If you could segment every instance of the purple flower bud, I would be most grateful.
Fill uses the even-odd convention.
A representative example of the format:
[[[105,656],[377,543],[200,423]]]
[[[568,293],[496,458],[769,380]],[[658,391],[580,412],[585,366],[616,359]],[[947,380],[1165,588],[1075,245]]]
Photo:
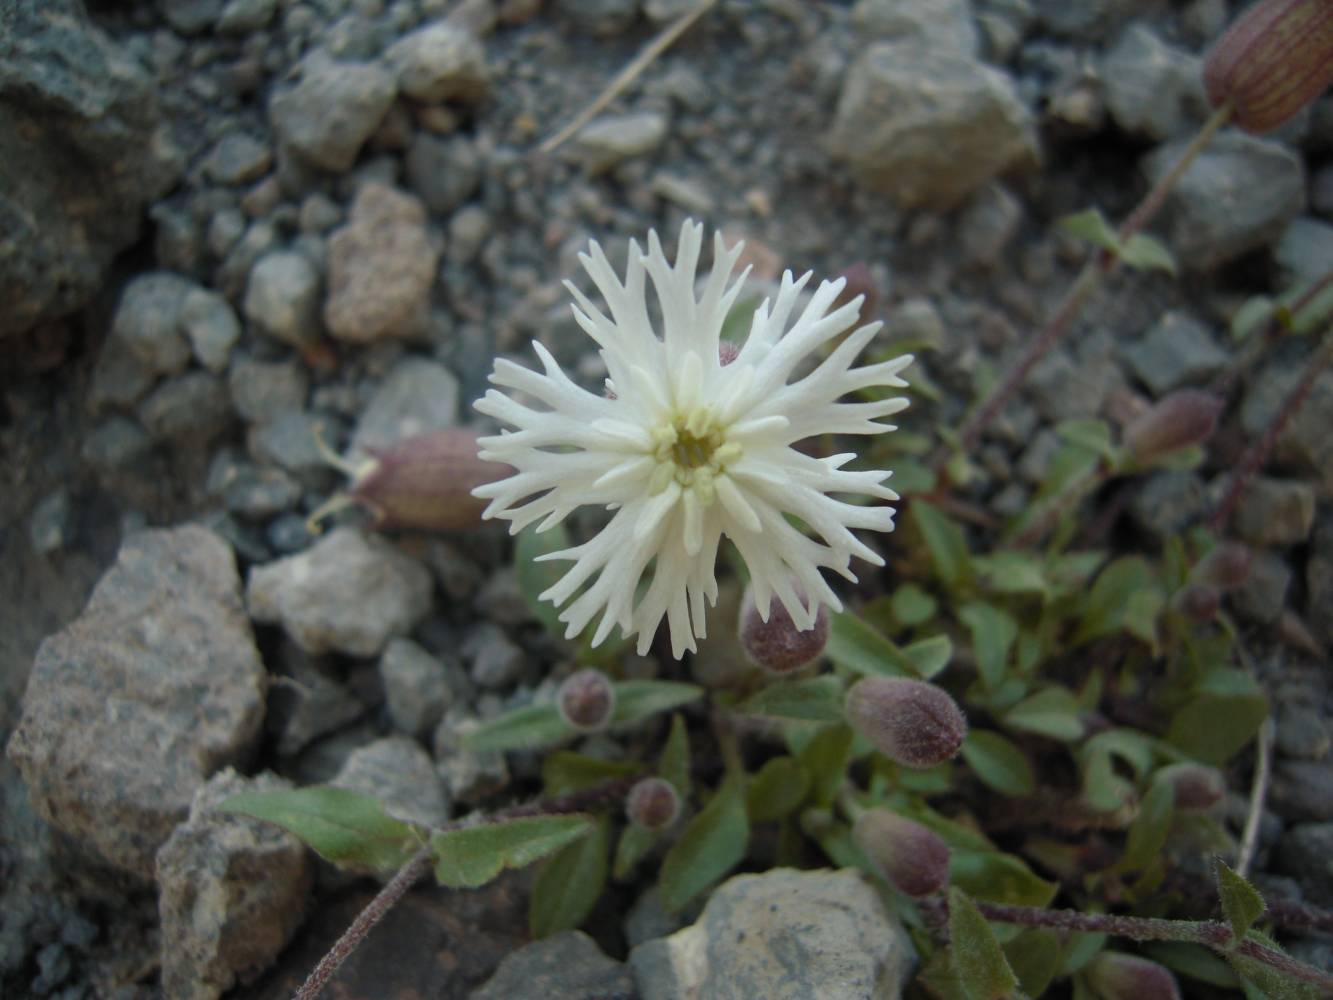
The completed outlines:
[[[1242,585],[1248,578],[1252,554],[1250,549],[1242,544],[1234,542],[1222,542],[1209,551],[1195,566],[1190,575],[1190,582],[1213,586],[1223,591],[1228,591]]]
[[[1179,1000],[1180,992],[1174,975],[1164,966],[1136,955],[1113,951],[1102,951],[1090,962],[1085,971],[1086,983],[1099,1000]]]
[[[626,800],[626,813],[630,822],[652,831],[662,830],[673,824],[680,814],[681,806],[679,793],[670,782],[658,777],[650,777],[638,781],[631,789]]]
[[[961,709],[948,693],[933,684],[912,679],[872,677],[860,680],[849,690],[846,701],[846,715],[849,723],[885,756],[907,767],[927,768],[948,760],[957,753],[967,733],[967,721]]]
[[[1326,0],[1259,0],[1241,15],[1213,46],[1204,59],[1203,82],[1210,103],[1217,106],[1230,99],[1234,106],[1232,120],[1241,128],[1258,134],[1278,128],[1319,97],[1333,80],[1333,5]]]
[[[1184,389],[1169,394],[1126,427],[1122,439],[1126,448],[1139,463],[1145,463],[1176,450],[1207,441],[1215,430],[1218,419],[1225,405],[1224,399],[1202,390]]]
[[[939,892],[947,885],[949,872],[949,849],[938,834],[921,824],[885,809],[873,809],[865,812],[855,821],[853,837],[857,845],[889,883],[906,895],[919,898]]]
[[[792,673],[813,661],[823,652],[829,637],[829,618],[827,608],[821,604],[817,611],[815,624],[807,630],[798,630],[785,606],[778,600],[771,601],[768,622],[761,619],[751,588],[746,587],[738,624],[738,631],[743,646],[752,662],[766,670],[778,674]],[[804,602],[807,596],[798,584],[796,591],[799,599]]]
[[[1174,806],[1181,811],[1203,811],[1209,809],[1223,798],[1226,792],[1225,778],[1218,769],[1205,765],[1186,762],[1167,766],[1158,771],[1153,780],[1167,782],[1174,790]]]
[[[592,732],[605,728],[613,716],[615,705],[615,694],[613,685],[606,675],[596,669],[586,668],[573,673],[562,682],[557,692],[557,704],[561,717],[571,726],[581,731]]]
[[[1188,583],[1173,596],[1172,603],[1176,610],[1192,621],[1201,623],[1213,620],[1221,606],[1221,592],[1215,587],[1206,584]]]

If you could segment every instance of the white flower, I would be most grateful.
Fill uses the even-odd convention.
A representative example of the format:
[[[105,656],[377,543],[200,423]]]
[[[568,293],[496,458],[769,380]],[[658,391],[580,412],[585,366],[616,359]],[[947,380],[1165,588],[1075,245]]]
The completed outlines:
[[[473,491],[490,502],[484,516],[508,519],[513,533],[540,520],[539,531],[552,527],[581,505],[601,505],[615,514],[591,540],[544,558],[574,561],[567,573],[540,596],[558,606],[574,598],[560,615],[570,639],[601,614],[592,645],[600,644],[616,624],[646,652],[664,614],[676,658],[705,636],[705,602],[716,603],[715,559],[722,534],[731,538],[749,568],[757,606],[765,621],[775,594],[801,630],[812,627],[820,602],[840,611],[841,604],[819,571],[826,567],[853,581],[851,555],[881,566],[884,561],[849,529],[893,530],[893,507],[843,502],[830,494],[864,494],[888,502],[899,498],[883,484],[890,472],[843,470],[853,453],[815,459],[791,447],[803,439],[822,434],[878,434],[894,427],[875,421],[907,406],[901,396],[873,402],[839,402],[848,393],[872,386],[905,387],[898,375],[911,356],[853,369],[852,362],[881,326],[875,322],[855,329],[806,376],[792,378],[802,360],[857,322],[861,298],[830,311],[846,281],[822,282],[797,320],[790,319],[810,273],[795,280],[785,272],[775,303],[765,300],[755,313],[746,342],[726,365],[719,359],[720,331],[749,271],[727,286],[742,246],[730,249],[715,235],[714,263],[700,298],[694,293],[703,227],[688,221],[682,228],[674,266],[668,264],[654,231],[646,255],[632,241],[623,285],[595,241],[580,260],[609,307],[609,318],[569,282],[577,322],[599,346],[609,374],[605,397],[575,386],[541,343],[533,342],[545,374],[497,358],[492,383],[525,393],[544,408],[533,408],[491,388],[475,409],[517,429],[481,439],[481,458],[512,464],[516,474]],[[648,280],[661,306],[661,336],[648,316]],[[798,517],[811,534],[794,527],[787,515]],[[637,585],[651,571],[651,582],[641,595]],[[793,580],[809,595],[803,606]]]

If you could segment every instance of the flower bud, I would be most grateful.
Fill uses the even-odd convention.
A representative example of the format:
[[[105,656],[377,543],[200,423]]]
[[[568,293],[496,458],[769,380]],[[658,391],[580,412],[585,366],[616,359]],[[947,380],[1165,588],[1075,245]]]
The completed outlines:
[[[1213,620],[1221,607],[1221,592],[1215,587],[1206,584],[1188,583],[1175,594],[1172,601],[1174,608],[1191,621],[1201,623]]]
[[[1184,811],[1205,811],[1225,797],[1226,785],[1223,774],[1216,768],[1200,764],[1186,762],[1167,766],[1158,771],[1153,780],[1169,783],[1173,790],[1175,808]]]
[[[613,715],[615,706],[615,694],[613,685],[607,676],[597,669],[586,668],[575,672],[565,679],[558,688],[556,699],[561,717],[571,726],[583,732],[594,732],[607,727]]]
[[[1211,586],[1223,591],[1228,591],[1242,585],[1248,579],[1252,552],[1247,546],[1234,542],[1222,542],[1209,551],[1194,567],[1190,574],[1190,582]]]
[[[1123,444],[1138,463],[1142,464],[1179,449],[1207,441],[1212,435],[1225,404],[1223,399],[1213,394],[1199,390],[1183,389],[1169,394],[1128,425],[1123,432]]]
[[[827,607],[821,604],[817,611],[814,624],[810,629],[798,630],[785,606],[778,600],[771,601],[768,621],[764,622],[760,616],[751,587],[747,587],[742,602],[738,625],[738,631],[743,646],[751,661],[764,669],[777,674],[791,673],[809,664],[823,652],[829,638],[829,619]],[[797,586],[797,596],[803,602],[806,598],[804,592]]]
[[[856,820],[853,830],[854,841],[883,877],[898,890],[912,897],[924,897],[942,890],[948,882],[949,868],[949,849],[938,834],[921,824],[885,809],[873,809],[865,812]]]
[[[1138,956],[1116,951],[1101,951],[1088,965],[1085,972],[1086,982],[1098,1000],[1179,1000],[1180,992],[1174,975],[1162,965]]]
[[[1234,105],[1232,120],[1243,129],[1255,133],[1269,132],[1285,123],[1321,95],[1333,80],[1333,5],[1326,0],[1259,0],[1234,22],[1209,51],[1203,63],[1203,82],[1208,99],[1215,107],[1230,99]]]
[[[888,758],[908,767],[927,768],[948,760],[957,753],[967,732],[966,718],[953,698],[941,688],[926,682],[904,678],[871,677],[860,680],[849,690],[846,701],[846,715],[850,724]]]
[[[670,782],[658,777],[650,777],[638,781],[631,789],[626,800],[626,813],[629,821],[650,831],[662,830],[673,824],[680,814],[681,806],[679,793]]]

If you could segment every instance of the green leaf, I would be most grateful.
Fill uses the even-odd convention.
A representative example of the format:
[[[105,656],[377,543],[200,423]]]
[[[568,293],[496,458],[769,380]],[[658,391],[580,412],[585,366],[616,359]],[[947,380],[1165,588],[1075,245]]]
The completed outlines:
[[[950,857],[950,881],[976,898],[1014,905],[1047,906],[1054,897],[1059,888],[1057,884],[1040,878],[1019,857],[999,851],[952,847]]]
[[[533,938],[541,938],[580,926],[589,916],[605,885],[608,867],[609,819],[603,816],[595,825],[591,834],[566,845],[544,863],[535,878],[529,900],[529,927]]]
[[[747,811],[751,823],[767,822],[779,819],[795,811],[803,802],[811,784],[809,774],[796,760],[788,756],[780,756],[769,759],[761,769],[747,784]]]
[[[1236,990],[1240,984],[1234,971],[1210,950],[1201,945],[1183,942],[1146,942],[1139,947],[1144,956],[1163,965],[1174,972],[1223,989]]]
[[[972,562],[982,584],[986,589],[998,594],[1037,594],[1045,596],[1049,594],[1050,588],[1042,562],[1034,553],[1020,551],[1000,551],[986,556],[974,556]]]
[[[970,575],[970,558],[963,530],[952,520],[932,506],[918,499],[914,499],[908,508],[909,516],[922,538],[929,552],[936,574],[946,587],[953,589]]]
[[[1066,742],[1076,741],[1083,737],[1085,730],[1078,699],[1064,687],[1052,686],[1035,693],[1011,708],[1003,715],[1002,720],[1006,727],[1039,735]]]
[[[970,631],[978,673],[985,688],[992,690],[1000,684],[1003,678],[1008,654],[1018,634],[1018,623],[1008,614],[995,606],[979,602],[971,602],[958,609],[958,618]]]
[[[961,986],[971,1000],[1001,1000],[1012,996],[1019,984],[991,927],[965,892],[952,885],[948,890],[949,917],[948,922],[953,962]]]
[[[843,782],[853,742],[853,733],[849,726],[839,725],[824,727],[795,755],[812,782],[811,797],[815,805],[827,807],[831,804]]]
[[[547,754],[542,763],[543,791],[548,796],[563,795],[581,789],[591,787],[611,779],[633,775],[644,770],[644,766],[636,761],[614,761],[591,757],[566,751]]]
[[[616,701],[611,726],[626,725],[637,722],[656,714],[674,710],[703,696],[705,689],[696,685],[678,682],[647,680],[617,682],[613,686]]]
[[[1261,895],[1249,882],[1220,859],[1215,858],[1215,872],[1219,895],[1224,915],[1237,940],[1244,938],[1255,922],[1265,911],[1266,905]]]
[[[1242,671],[1226,668],[1212,671],[1195,689],[1192,698],[1174,714],[1167,731],[1167,740],[1191,756],[1205,763],[1220,765],[1249,743],[1258,731],[1269,710],[1267,697],[1254,681]]]
[[[432,835],[431,844],[435,859],[435,874],[441,885],[451,888],[476,888],[490,881],[505,868],[521,868],[555,852],[590,832],[594,826],[594,819],[583,815],[526,817],[437,832]]]
[[[761,303],[761,297],[754,295],[741,297],[729,310],[720,331],[720,339],[732,342],[738,346],[744,343],[748,336],[754,314]]]
[[[1177,272],[1177,263],[1173,254],[1161,241],[1146,233],[1136,233],[1125,242],[1120,252],[1120,256],[1124,263],[1134,269],[1142,271],[1161,270],[1174,276]]]
[[[464,736],[463,742],[468,749],[479,752],[542,748],[565,741],[577,735],[577,731],[563,720],[556,705],[551,701],[524,706],[482,723]]]
[[[848,610],[830,615],[830,633],[825,652],[836,666],[861,675],[890,677],[913,676],[913,668],[900,649],[868,623]]]
[[[1107,458],[1113,457],[1115,451],[1109,426],[1105,421],[1094,419],[1071,419],[1059,423],[1055,428],[1056,433],[1065,440],[1082,448]]]
[[[1238,342],[1263,329],[1274,315],[1276,304],[1268,296],[1256,296],[1247,300],[1232,317],[1229,326],[1229,331],[1232,338]]]
[[[938,675],[951,661],[953,654],[952,640],[946,635],[940,634],[915,641],[902,649],[902,653],[912,666],[914,673],[923,679],[931,679]]]
[[[908,628],[923,624],[933,618],[939,608],[936,599],[916,584],[906,583],[896,589],[891,598],[891,606],[894,617],[901,626]]]
[[[1070,976],[1084,968],[1105,946],[1108,937],[1105,933],[1075,932],[1069,936],[1069,941],[1059,972],[1060,976]]]
[[[1281,972],[1265,962],[1231,951],[1225,957],[1248,988],[1247,995],[1265,1000],[1318,1000],[1321,992],[1312,984],[1300,981]],[[1281,954],[1286,954],[1275,942],[1256,931],[1252,931],[1246,936],[1252,941]]]
[[[1129,729],[1116,729],[1102,732],[1088,739],[1079,750],[1078,755],[1083,774],[1082,798],[1094,811],[1115,812],[1135,796],[1135,786],[1117,773],[1112,757],[1117,757],[1131,765],[1137,778],[1142,778],[1151,765],[1153,752],[1151,740],[1142,734]]]
[[[1099,209],[1090,208],[1080,212],[1064,216],[1056,221],[1056,228],[1067,235],[1090,242],[1096,246],[1117,253],[1120,249],[1120,241],[1115,229],[1109,223]]]
[[[514,558],[518,588],[531,613],[554,636],[563,636],[567,627],[558,618],[559,610],[548,601],[541,600],[539,596],[562,578],[569,568],[559,560],[538,561],[539,558],[571,547],[567,530],[563,522],[539,534],[534,526],[521,532],[516,539]]]
[[[1060,935],[1050,928],[1027,929],[1003,945],[1003,950],[1010,967],[1017,977],[1024,993],[1031,997],[1040,997],[1060,970],[1064,954],[1064,948]]]
[[[1107,565],[1098,576],[1088,595],[1081,623],[1074,638],[1075,645],[1122,630],[1125,626],[1127,612],[1136,596],[1157,586],[1146,560],[1138,556],[1127,556],[1116,560]]]
[[[806,721],[830,723],[842,721],[844,693],[842,682],[831,674],[793,681],[780,681],[769,684],[742,703],[739,710],[743,713]]]
[[[661,838],[663,832],[650,830],[637,824],[629,823],[623,827],[618,842],[613,865],[613,877],[620,882],[629,878],[638,864]]]
[[[239,793],[230,797],[219,806],[219,811],[249,816],[284,828],[333,864],[351,869],[387,873],[396,871],[412,857],[424,842],[416,827],[387,815],[378,801],[370,796],[345,789],[323,785],[297,789]]]
[[[1154,781],[1150,786],[1128,831],[1125,850],[1116,870],[1141,870],[1147,868],[1160,854],[1170,832],[1174,811],[1174,789],[1169,781]]]
[[[714,884],[743,860],[747,849],[749,830],[743,781],[733,777],[726,780],[705,808],[688,823],[663,860],[659,876],[659,888],[662,904],[668,912],[678,912],[696,896]]]
[[[670,733],[658,760],[658,775],[672,784],[684,801],[689,796],[691,789],[691,756],[688,732],[683,717],[678,714],[673,716]]]
[[[961,750],[963,758],[980,780],[994,790],[1007,796],[1018,797],[1032,794],[1035,789],[1035,780],[1030,764],[1022,751],[1004,736],[990,730],[972,729],[964,740]]]

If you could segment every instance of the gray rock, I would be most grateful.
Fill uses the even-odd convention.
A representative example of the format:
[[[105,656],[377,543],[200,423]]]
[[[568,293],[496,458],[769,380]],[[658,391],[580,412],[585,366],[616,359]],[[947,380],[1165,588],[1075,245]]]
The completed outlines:
[[[164,382],[140,404],[137,410],[138,419],[155,439],[179,444],[200,445],[206,444],[225,431],[233,419],[231,401],[226,382],[215,374],[199,371],[192,371]]]
[[[555,0],[553,6],[557,12],[567,18],[581,29],[594,35],[609,36],[622,32],[633,22],[638,12],[639,0]]]
[[[273,681],[266,724],[267,731],[276,735],[276,750],[283,757],[292,757],[321,737],[350,725],[365,714],[365,707],[332,677],[321,661],[313,657],[285,638],[276,658],[281,675]]]
[[[297,513],[285,513],[271,520],[265,530],[265,538],[272,550],[279,555],[288,555],[310,547],[315,537],[310,528],[307,517]]]
[[[1298,824],[1287,831],[1274,855],[1280,869],[1299,878],[1310,902],[1323,907],[1333,906],[1333,822]]]
[[[1276,621],[1286,606],[1286,599],[1293,573],[1289,565],[1278,553],[1262,550],[1253,554],[1247,579],[1242,585],[1231,592],[1230,598],[1237,611],[1260,624],[1270,624]]]
[[[398,88],[409,97],[428,104],[457,100],[470,103],[477,102],[486,95],[489,79],[483,46],[472,32],[448,21],[440,21],[409,33],[390,47],[385,57],[396,77]]]
[[[134,534],[123,544],[115,564],[99,582],[81,616],[41,645],[29,678],[22,716],[8,744],[8,754],[28,784],[30,798],[41,816],[63,832],[92,846],[112,864],[150,880],[155,873],[155,852],[186,814],[196,789],[219,768],[245,759],[259,734],[264,708],[265,674],[242,603],[232,550],[218,535],[196,525]]]
[[[83,459],[100,472],[114,474],[133,466],[142,460],[150,453],[153,446],[151,437],[135,422],[125,417],[113,416],[99,425],[84,440],[80,453]]]
[[[280,623],[300,647],[311,653],[334,651],[361,657],[377,656],[391,638],[404,635],[430,610],[431,578],[426,568],[379,537],[367,537],[350,528],[339,528],[306,551],[251,570],[247,587],[247,603],[256,622]]]
[[[595,119],[579,130],[572,142],[575,153],[591,173],[598,173],[607,170],[631,158],[646,155],[658,149],[669,133],[669,120],[665,114],[655,111],[642,111],[615,115],[604,115]]]
[[[654,939],[667,937],[679,930],[697,913],[674,913],[667,911],[661,900],[660,891],[655,884],[640,893],[623,920],[622,928],[627,945],[631,948]]]
[[[205,173],[215,182],[226,185],[238,185],[256,180],[268,171],[272,163],[272,154],[266,144],[246,133],[229,132],[218,141],[211,151],[205,164]]]
[[[639,945],[630,953],[630,963],[642,1000],[684,1000],[689,997],[726,996],[742,1000],[800,1000],[817,996],[824,1000],[885,1000],[898,997],[916,959],[911,940],[865,878],[853,870],[800,871],[779,868],[760,875],[740,875],[729,880],[713,893],[697,923],[669,937]]]
[[[1241,539],[1261,546],[1288,546],[1302,543],[1309,538],[1314,523],[1316,500],[1314,488],[1306,482],[1255,476],[1247,484],[1241,496],[1233,518],[1233,528]]]
[[[111,409],[126,409],[135,405],[154,385],[157,376],[132,352],[120,337],[108,336],[102,345],[93,368],[88,394],[88,409],[95,414]]]
[[[509,1000],[521,996],[539,996],[547,1000],[586,1000],[590,997],[632,996],[634,991],[633,977],[625,965],[606,956],[589,936],[578,930],[567,930],[524,946],[506,957],[489,980],[471,993],[469,1000]]]
[[[716,201],[705,183],[696,179],[665,171],[658,171],[653,176],[649,185],[651,192],[658,197],[690,213],[707,216],[713,212]]]
[[[418,644],[407,639],[394,639],[388,645],[379,662],[379,673],[384,690],[388,713],[396,729],[417,738],[432,733],[455,698],[443,664]]]
[[[1205,485],[1199,476],[1191,472],[1163,470],[1152,473],[1139,491],[1130,500],[1130,513],[1136,523],[1144,530],[1158,538],[1167,538],[1175,535],[1197,521],[1204,512],[1208,499]]]
[[[1022,203],[1002,184],[989,184],[970,200],[958,219],[957,230],[957,244],[965,261],[975,267],[994,267],[1002,262],[1006,249],[1015,235],[1021,222],[1023,213]]]
[[[144,367],[154,374],[176,374],[186,369],[191,357],[191,348],[181,329],[181,314],[187,295],[198,286],[186,278],[169,272],[153,272],[137,277],[127,285],[118,303],[112,325],[112,336],[120,340]]]
[[[29,539],[35,552],[45,555],[58,551],[66,546],[72,538],[76,525],[70,494],[66,486],[61,486],[38,502],[33,509],[29,519]]]
[[[252,427],[247,436],[247,447],[253,457],[260,462],[281,467],[310,489],[325,489],[336,479],[338,474],[317,446],[317,435],[332,448],[337,448],[345,433],[340,421],[327,415],[311,413],[303,410],[290,409],[281,412],[266,423]]]
[[[293,251],[275,251],[258,259],[250,273],[243,305],[244,313],[262,332],[292,346],[307,345],[318,339],[320,332],[320,276],[314,264],[303,254]]]
[[[425,132],[418,132],[413,136],[404,161],[406,176],[411,189],[419,196],[432,213],[446,215],[472,196],[479,189],[482,173],[482,161],[474,143],[464,136],[437,137]]]
[[[1298,286],[1315,282],[1327,272],[1327,262],[1333,259],[1333,224],[1306,216],[1301,216],[1291,221],[1283,231],[1274,249],[1274,260],[1278,267],[1284,285]]]
[[[216,20],[222,8],[223,0],[161,0],[162,14],[169,25],[177,32],[184,35],[197,35],[208,29]]]
[[[469,634],[462,646],[462,656],[470,664],[470,677],[480,688],[493,690],[507,687],[515,683],[527,664],[527,657],[523,650],[512,641],[504,631],[492,623],[484,622],[476,626]]]
[[[195,358],[205,369],[219,374],[227,369],[232,351],[241,334],[240,324],[232,307],[225,297],[215,292],[201,288],[190,290],[184,301],[180,317],[181,328],[188,338]]]
[[[303,233],[322,234],[338,225],[343,220],[343,213],[340,205],[323,193],[316,192],[309,195],[303,200],[299,213],[300,226]]]
[[[394,99],[396,87],[392,75],[379,65],[371,63],[321,63],[308,64],[301,81],[295,88],[277,93],[269,103],[270,119],[280,139],[286,146],[313,165],[330,171],[341,172],[352,167],[364,142],[375,132]]]
[[[459,385],[452,373],[442,365],[424,358],[408,357],[395,364],[373,395],[357,424],[351,450],[354,459],[364,456],[369,448],[388,446],[404,438],[427,431],[456,426],[458,418]]]
[[[268,967],[288,943],[304,919],[306,898],[313,882],[313,864],[302,842],[276,825],[217,810],[228,797],[244,792],[267,792],[291,788],[290,783],[266,774],[248,780],[229,768],[215,775],[195,793],[188,820],[176,828],[156,856],[162,961],[161,976],[163,995],[172,1000],[216,1000],[238,982],[247,983]]]
[[[224,35],[237,35],[246,34],[264,27],[272,18],[278,6],[278,0],[229,0],[223,9],[215,25],[215,32]]]
[[[1007,64],[1015,53],[1030,27],[1033,17],[1030,0],[980,0],[977,4],[976,19],[985,41],[985,49],[991,61],[998,64]]]
[[[1280,817],[1295,822],[1322,822],[1333,821],[1333,758],[1320,760],[1279,760],[1274,769],[1268,804]]]
[[[272,421],[285,411],[298,410],[304,407],[308,389],[308,379],[303,366],[293,361],[267,362],[241,358],[233,361],[228,381],[236,411],[246,421],[256,423]]]
[[[296,507],[302,495],[302,487],[295,479],[280,469],[268,468],[259,468],[245,464],[236,467],[223,488],[222,495],[226,508],[231,512],[250,519],[265,519]]]
[[[1311,391],[1278,438],[1274,457],[1278,463],[1317,478],[1324,491],[1333,491],[1333,436],[1327,432],[1333,424],[1333,373],[1325,372],[1316,378]],[[1263,369],[1259,376],[1249,385],[1242,403],[1240,415],[1242,428],[1252,437],[1259,437],[1269,425],[1301,377],[1302,365],[1276,360]]]
[[[870,46],[853,65],[844,82],[828,144],[833,157],[848,162],[861,182],[905,208],[948,209],[1001,173],[1035,158],[1037,149],[1029,112],[1017,97],[1009,77],[967,56],[906,43],[880,43]]]
[[[1207,106],[1202,90],[1199,58],[1167,44],[1146,24],[1132,23],[1121,35],[1102,60],[1100,72],[1106,105],[1116,123],[1123,131],[1163,141],[1171,138],[1193,122]]]
[[[1049,353],[1032,371],[1027,388],[1032,404],[1041,415],[1052,422],[1096,416],[1100,411],[1117,375],[1114,364],[1105,360],[1077,363],[1063,350]]]
[[[1333,517],[1326,515],[1318,521],[1306,568],[1306,583],[1308,602],[1307,618],[1319,638],[1326,644],[1333,645]]]
[[[517,626],[535,622],[533,612],[519,585],[517,570],[511,566],[501,568],[490,575],[477,596],[474,606],[489,620],[505,626]]]
[[[1216,342],[1206,326],[1188,314],[1180,312],[1168,312],[1153,325],[1142,339],[1128,344],[1122,351],[1122,356],[1134,374],[1157,396],[1184,385],[1197,384],[1219,373],[1228,361],[1228,355]]]
[[[1142,0],[1083,0],[1077,3],[1069,3],[1065,0],[1032,0],[1037,23],[1054,34],[1092,40],[1097,40],[1143,6]]]
[[[78,310],[103,284],[112,258],[139,238],[144,205],[164,195],[178,179],[184,162],[159,119],[155,85],[142,66],[90,22],[81,0],[8,0],[0,30],[0,301],[0,339]]]
[[[1185,267],[1204,272],[1268,244],[1279,236],[1288,222],[1303,211],[1305,203],[1305,180],[1301,159],[1285,146],[1239,133],[1226,131],[1214,139],[1184,173],[1167,199],[1168,243]],[[1174,165],[1188,139],[1179,139],[1154,151],[1144,160],[1144,173],[1154,183]]]
[[[479,721],[459,705],[448,710],[433,734],[433,746],[437,772],[445,784],[453,801],[465,804],[474,804],[504,789],[509,783],[510,777],[504,753],[496,751],[475,751],[465,745],[465,736],[480,725]]]
[[[956,52],[969,57],[978,54],[979,38],[970,0],[860,0],[851,11],[851,22],[858,30],[858,35],[875,39],[908,41],[926,48]]]
[[[448,224],[448,241],[446,253],[450,262],[456,265],[465,265],[471,263],[481,250],[492,231],[492,222],[489,213],[478,205],[465,205],[453,213]]]
[[[381,739],[355,750],[331,784],[337,787],[373,796],[389,814],[399,819],[431,828],[442,825],[449,820],[450,803],[429,754],[414,741],[400,735]]]
[[[1321,760],[1328,756],[1330,748],[1330,732],[1319,712],[1308,704],[1285,704],[1280,709],[1275,729],[1275,742],[1280,753],[1287,757],[1309,760]]]
[[[323,315],[330,334],[341,340],[358,343],[416,336],[425,330],[438,255],[425,230],[425,208],[417,198],[375,181],[362,185],[352,206],[350,221],[331,235],[328,244],[328,289]]]
[[[278,240],[277,231],[269,221],[261,219],[251,225],[231,248],[215,273],[213,283],[217,290],[230,299],[238,299],[243,295],[250,272],[256,262],[264,253],[276,248]]]

